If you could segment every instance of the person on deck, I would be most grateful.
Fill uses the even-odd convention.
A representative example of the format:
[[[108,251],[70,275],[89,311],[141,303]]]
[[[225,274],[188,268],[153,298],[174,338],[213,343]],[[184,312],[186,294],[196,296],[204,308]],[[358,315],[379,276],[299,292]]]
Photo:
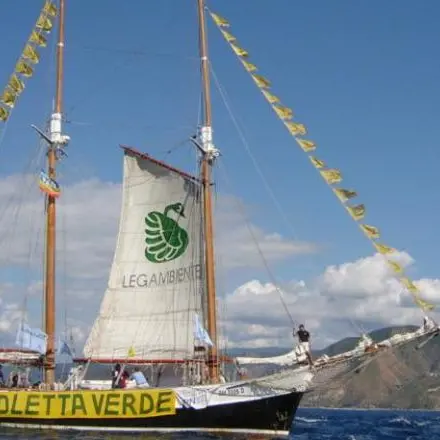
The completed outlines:
[[[112,389],[117,388],[117,385],[118,379],[120,375],[121,369],[121,365],[118,363],[117,363],[112,371]]]
[[[10,387],[12,388],[16,388],[18,387],[18,383],[19,377],[18,372],[14,371],[12,372],[11,373],[11,382]]]
[[[136,382],[136,386],[140,388],[147,388],[150,386],[142,371],[141,372],[139,367],[135,367],[134,371],[131,376],[130,378]]]
[[[4,374],[3,372],[2,365],[0,365],[0,386],[4,386],[5,384]]]
[[[124,370],[121,375],[119,381],[119,382],[116,386],[116,388],[125,389],[127,385],[127,381],[130,375],[128,372],[129,371]]]
[[[293,330],[293,337],[297,336],[299,341],[299,346],[302,348],[306,355],[310,366],[313,366],[313,362],[310,351],[310,334],[305,328],[303,324],[302,323],[299,327],[298,331]]]

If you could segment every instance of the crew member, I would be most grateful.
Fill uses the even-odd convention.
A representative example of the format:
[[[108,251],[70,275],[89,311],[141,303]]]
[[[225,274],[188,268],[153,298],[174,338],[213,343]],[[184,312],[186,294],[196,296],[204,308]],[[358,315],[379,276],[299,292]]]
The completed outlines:
[[[297,336],[299,341],[299,346],[302,348],[306,355],[310,366],[313,366],[313,362],[310,351],[310,334],[305,328],[303,324],[301,324],[297,332],[296,333],[294,328],[293,331],[293,337]]]
[[[143,373],[140,369],[139,367],[135,367],[134,371],[131,376],[130,378],[136,382],[136,386],[140,388],[148,388],[149,384]]]

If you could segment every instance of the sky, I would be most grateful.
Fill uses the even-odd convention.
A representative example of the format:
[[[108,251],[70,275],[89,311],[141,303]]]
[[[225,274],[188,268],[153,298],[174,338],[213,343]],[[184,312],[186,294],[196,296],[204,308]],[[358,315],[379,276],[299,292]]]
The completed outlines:
[[[367,209],[366,222],[380,228],[384,242],[400,250],[399,259],[431,302],[439,303],[440,287],[437,257],[440,239],[436,229],[439,203],[438,138],[440,60],[437,53],[440,30],[437,24],[440,8],[437,0],[388,2],[358,0],[309,1],[209,0],[209,8],[228,19],[241,46],[249,51],[251,60],[272,83],[271,89],[308,129],[308,137],[318,143],[317,157],[343,172],[343,187],[357,190]],[[208,20],[209,47],[212,72],[214,142],[223,154],[215,171],[218,287],[222,324],[229,347],[288,346],[292,344],[290,324],[274,284],[282,289],[291,315],[310,329],[318,347],[343,337],[390,324],[420,324],[422,316],[371,246],[280,123],[213,24]],[[63,187],[58,220],[58,329],[71,328],[80,347],[95,317],[106,285],[117,233],[123,157],[118,144],[128,144],[191,172],[195,170],[194,150],[186,140],[196,132],[200,111],[200,77],[197,53],[197,17],[195,0],[134,0],[122,3],[115,0],[67,1],[64,111],[68,122],[64,128],[72,138],[68,157],[60,164],[58,181]],[[25,309],[31,322],[38,324],[41,314],[42,198],[35,179],[44,157],[30,123],[44,127],[51,110],[54,95],[55,51],[53,34],[9,121],[0,128],[0,341],[9,341]],[[3,37],[0,41],[0,83],[5,86],[44,1],[4,0],[1,5]],[[269,270],[259,255],[246,221],[250,223]]]

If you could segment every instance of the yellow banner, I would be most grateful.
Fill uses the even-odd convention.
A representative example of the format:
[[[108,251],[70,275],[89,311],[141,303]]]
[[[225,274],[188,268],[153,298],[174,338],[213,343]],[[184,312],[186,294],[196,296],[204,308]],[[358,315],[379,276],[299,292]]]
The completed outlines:
[[[53,392],[11,391],[0,392],[0,418],[31,418],[40,419],[77,418],[81,419],[96,418],[143,418],[174,415],[176,411],[176,395],[171,389],[157,389],[145,390],[135,389],[137,390],[81,391]]]

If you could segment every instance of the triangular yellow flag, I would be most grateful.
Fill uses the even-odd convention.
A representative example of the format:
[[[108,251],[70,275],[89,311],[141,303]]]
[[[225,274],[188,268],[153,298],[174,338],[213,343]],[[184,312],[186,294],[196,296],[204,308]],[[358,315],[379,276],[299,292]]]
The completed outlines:
[[[361,219],[365,216],[365,211],[366,211],[364,203],[359,205],[353,206],[347,206],[347,209],[351,216],[357,221]]]
[[[18,94],[22,92],[23,91],[25,86],[22,80],[21,80],[16,76],[18,75],[13,74],[10,79],[9,83],[9,87],[13,90]]]
[[[277,103],[280,101],[278,97],[269,92],[269,91],[263,89],[261,90],[266,99],[272,104]]]
[[[342,175],[340,171],[336,169],[329,169],[325,170],[321,170],[320,173],[328,184],[333,184],[338,183],[342,181]]]
[[[50,32],[53,26],[53,24],[51,20],[46,16],[44,14],[41,14],[37,22],[36,27],[39,29],[41,29],[46,32]]]
[[[240,47],[233,43],[230,44],[235,53],[240,57],[248,57],[248,52]]]
[[[289,108],[284,106],[276,105],[274,105],[272,106],[275,111],[280,119],[285,120],[290,119],[293,117],[293,113],[292,109]]]
[[[34,43],[41,47],[46,47],[47,45],[47,40],[41,33],[34,31],[32,33],[29,41]]]
[[[229,22],[225,19],[217,14],[213,13],[211,13],[211,17],[212,17],[217,26],[222,27],[229,27]]]
[[[7,106],[11,108],[12,108],[15,106],[15,102],[17,97],[14,91],[10,90],[11,89],[6,89],[3,94],[1,98],[1,102],[2,102]]]
[[[425,301],[420,298],[416,298],[416,302],[418,306],[422,308],[424,310],[430,311],[434,309],[435,307],[434,305],[429,303]]]
[[[316,145],[315,142],[308,140],[302,139],[298,139],[297,137],[297,142],[303,150],[303,151],[308,152],[314,151],[316,149]],[[294,134],[291,130],[291,123],[289,122],[285,124],[287,125],[287,126],[293,135]],[[293,125],[297,125],[299,124],[295,124]]]
[[[387,260],[387,262],[394,272],[399,274],[402,273],[403,273],[403,268],[397,263],[393,261],[389,260]]]
[[[253,72],[257,70],[257,67],[253,64],[243,59],[241,59],[241,61],[243,65],[248,72]]]
[[[377,251],[380,253],[385,255],[388,254],[395,252],[395,249],[391,247],[380,243],[374,242],[373,244]]]
[[[305,135],[307,132],[306,127],[303,125],[305,124],[295,123],[291,121],[289,121],[285,123],[287,127],[291,134],[295,136],[300,135]],[[298,139],[298,142],[302,148],[306,151],[302,145]],[[307,142],[312,142],[310,141],[304,141]]]
[[[0,107],[0,121],[6,121],[8,119],[9,115],[9,111],[2,107]]]
[[[270,87],[270,81],[261,75],[253,74],[252,75],[252,76],[258,87],[265,89]]]
[[[36,50],[32,46],[28,44],[25,48],[22,55],[24,59],[28,59],[31,62],[35,64],[37,64],[39,61],[39,55]]]
[[[409,291],[413,293],[417,293],[418,291],[417,287],[415,286],[411,280],[405,277],[401,277],[403,278],[400,278],[401,281]]]
[[[356,197],[357,195],[356,191],[352,190],[349,190],[341,188],[333,188],[333,190],[338,198],[343,202],[343,203],[352,198]]]
[[[128,357],[134,357],[136,354],[133,346],[130,346],[130,347],[128,351]]]
[[[224,37],[228,42],[232,42],[236,41],[236,39],[233,35],[226,31],[222,29],[221,30],[221,31]]]
[[[325,167],[325,165],[324,161],[321,160],[316,158],[317,157],[309,156],[309,158],[312,163],[316,168],[320,169]]]
[[[43,10],[47,15],[56,16],[57,14],[57,7],[49,0],[48,0],[45,5],[43,9]]]
[[[28,64],[23,61],[19,61],[16,66],[15,70],[16,72],[21,74],[26,77],[28,77],[32,76],[33,72],[33,68]]]
[[[363,231],[369,238],[373,238],[375,239],[379,238],[380,235],[379,230],[378,228],[370,225],[365,224],[361,224],[360,226]]]

